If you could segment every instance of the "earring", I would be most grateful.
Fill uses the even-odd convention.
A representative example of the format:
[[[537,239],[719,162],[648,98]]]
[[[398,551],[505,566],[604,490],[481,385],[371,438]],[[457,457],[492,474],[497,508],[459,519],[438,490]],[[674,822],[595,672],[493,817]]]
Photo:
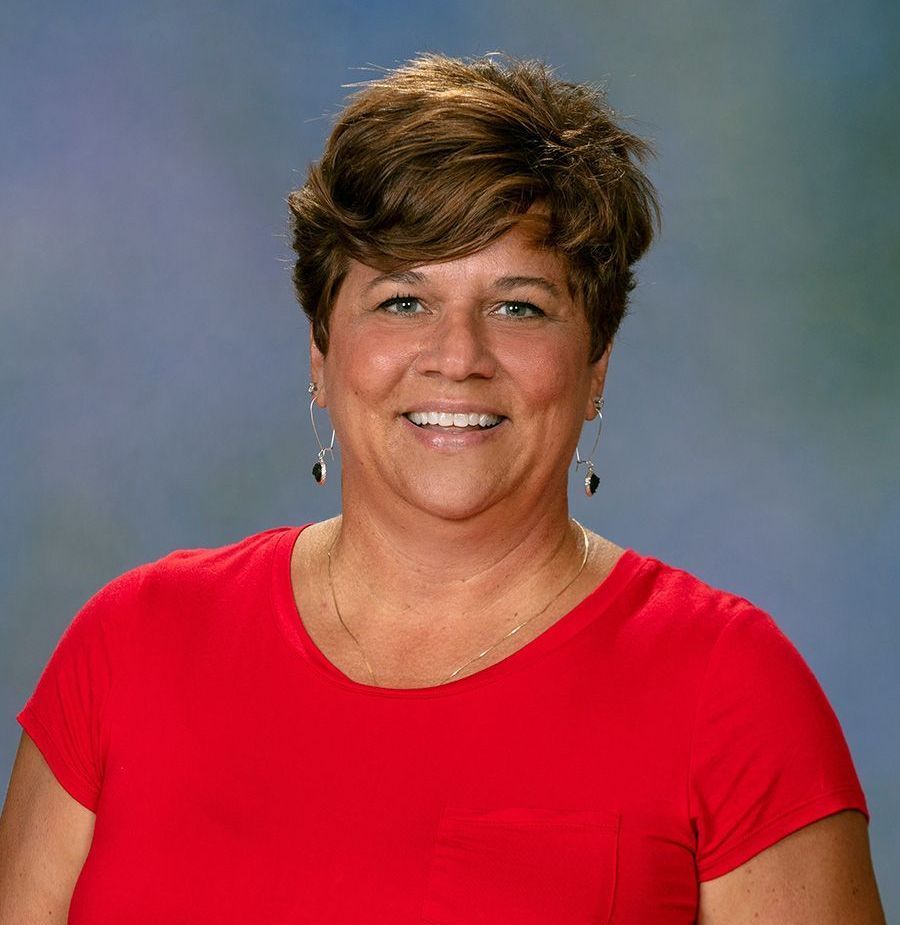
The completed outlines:
[[[325,454],[330,454],[334,458],[333,448],[335,439],[335,432],[333,428],[329,446],[323,446],[317,430],[313,409],[315,404],[315,395],[317,391],[317,386],[315,382],[310,381],[307,392],[311,395],[310,408],[310,417],[313,431],[319,450],[317,457],[317,461],[312,468],[312,474],[317,484],[324,485],[327,477],[327,468],[325,462]]]
[[[578,449],[576,445],[576,471],[582,465],[587,466],[587,474],[584,481],[586,495],[591,498],[596,492],[599,482],[599,478],[595,471],[593,459],[596,452],[602,427],[602,411],[604,404],[604,398],[600,396],[594,399],[594,406],[597,412],[598,427],[596,437],[590,455],[587,459],[581,459]]]

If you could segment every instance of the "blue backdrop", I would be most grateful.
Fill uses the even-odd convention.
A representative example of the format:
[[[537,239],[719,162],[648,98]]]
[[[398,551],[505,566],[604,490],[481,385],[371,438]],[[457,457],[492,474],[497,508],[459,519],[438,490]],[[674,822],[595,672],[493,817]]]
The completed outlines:
[[[0,479],[0,774],[9,772],[19,734],[14,718],[65,625],[89,595],[119,572],[178,547],[221,545],[267,527],[322,518],[337,511],[336,478],[322,491],[308,477],[313,455],[306,407],[307,325],[291,294],[284,197],[318,155],[344,89],[425,49],[467,55],[496,50],[545,58],[567,79],[605,84],[613,105],[660,153],[650,170],[663,200],[664,234],[639,267],[640,284],[611,360],[601,451],[602,491],[589,503],[572,481],[573,515],[619,543],[667,560],[768,609],[812,665],[843,723],[872,811],[871,837],[886,910],[900,914],[900,795],[897,788],[898,498],[898,298],[898,3],[863,0],[838,7],[805,0],[642,2],[563,0],[251,2],[7,2],[0,8]]]

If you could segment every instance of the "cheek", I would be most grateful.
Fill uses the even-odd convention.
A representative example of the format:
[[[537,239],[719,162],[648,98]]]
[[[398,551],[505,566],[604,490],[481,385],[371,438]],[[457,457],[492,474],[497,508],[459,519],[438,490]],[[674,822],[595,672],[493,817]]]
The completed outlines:
[[[535,346],[525,354],[520,353],[509,355],[506,366],[517,385],[521,396],[536,410],[543,408],[565,418],[571,417],[573,407],[579,412],[581,404],[580,397],[585,387],[587,368],[580,353],[569,350],[561,350],[549,344],[544,346]]]
[[[337,348],[328,352],[333,364],[330,381],[346,395],[374,398],[384,395],[390,391],[403,376],[412,361],[412,351],[394,339],[369,333],[343,338]]]

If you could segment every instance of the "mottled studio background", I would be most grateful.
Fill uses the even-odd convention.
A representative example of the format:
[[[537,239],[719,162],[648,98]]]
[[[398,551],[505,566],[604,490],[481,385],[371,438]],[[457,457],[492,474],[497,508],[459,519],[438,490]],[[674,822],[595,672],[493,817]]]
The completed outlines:
[[[591,503],[573,487],[573,514],[618,542],[687,568],[713,584],[739,592],[771,612],[814,668],[841,719],[873,812],[871,834],[885,909],[900,914],[900,795],[898,791],[898,396],[898,51],[900,4],[887,0],[826,5],[812,0],[600,0],[296,2],[6,2],[0,10],[0,771],[6,777],[20,732],[14,718],[63,628],[90,594],[121,571],[180,547],[221,545],[268,527],[323,518],[337,510],[335,484],[317,490],[308,473],[313,457],[306,406],[307,328],[290,290],[284,197],[317,155],[348,84],[427,49],[467,55],[499,50],[547,59],[567,79],[604,83],[613,106],[659,149],[651,171],[664,203],[663,235],[640,267],[640,285],[611,362],[600,464],[604,484]]]

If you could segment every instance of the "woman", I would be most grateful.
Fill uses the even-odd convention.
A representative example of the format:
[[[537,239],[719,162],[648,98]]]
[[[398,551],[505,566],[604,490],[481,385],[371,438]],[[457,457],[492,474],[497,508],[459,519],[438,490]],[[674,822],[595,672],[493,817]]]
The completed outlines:
[[[291,196],[298,296],[311,321],[311,413],[319,444],[312,475],[326,486],[334,450],[323,414],[329,413],[342,457],[342,516],[303,527],[277,527],[222,548],[178,551],[119,576],[93,596],[69,627],[20,718],[24,731],[3,820],[2,921],[166,922],[473,923],[870,923],[883,921],[869,856],[865,801],[837,720],[804,662],[770,619],[751,603],[587,530],[568,515],[567,471],[574,454],[589,495],[599,487],[595,459],[577,448],[583,422],[596,449],[610,351],[633,281],[631,268],[650,244],[657,210],[653,188],[637,166],[648,147],[618,126],[594,89],[559,82],[540,64],[425,56],[361,89],[339,119],[321,161]]]

